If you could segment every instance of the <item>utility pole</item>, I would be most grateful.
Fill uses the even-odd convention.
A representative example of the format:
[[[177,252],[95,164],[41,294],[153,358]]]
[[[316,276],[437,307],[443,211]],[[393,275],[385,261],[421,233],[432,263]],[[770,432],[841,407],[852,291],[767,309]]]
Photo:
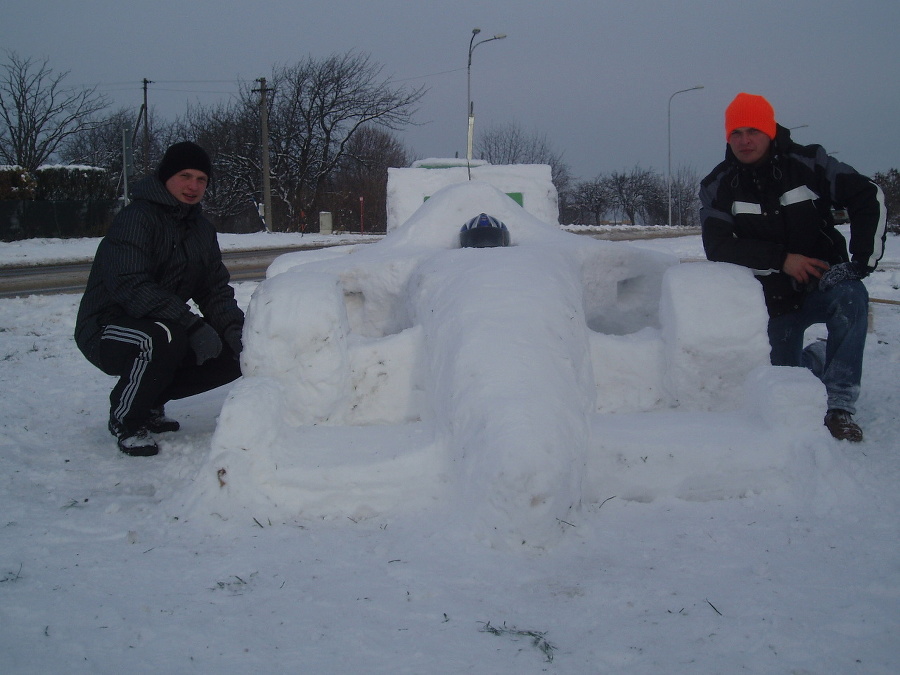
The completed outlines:
[[[260,88],[252,91],[260,93],[261,142],[262,167],[263,217],[267,233],[272,231],[272,214],[269,156],[268,117],[267,93],[274,90],[266,88],[266,78],[259,78]]]
[[[149,127],[148,104],[148,85],[153,82],[145,78],[143,80],[143,104],[142,108],[144,119],[143,148],[144,174],[146,176],[150,174],[150,168],[149,150],[150,144]]]
[[[672,184],[671,173],[671,107],[672,99],[678,94],[703,89],[704,85],[697,85],[693,87],[677,91],[670,95],[668,100],[667,115],[668,160],[667,179],[667,189],[668,215],[667,226],[672,227],[672,203],[671,188]]]
[[[474,105],[471,94],[471,77],[472,53],[477,46],[495,40],[505,39],[508,36],[499,33],[489,38],[480,41],[476,43],[474,38],[481,32],[481,28],[473,28],[471,34],[470,42],[468,52],[467,75],[467,107],[468,123],[467,146],[467,163],[468,179],[471,180],[471,162],[473,154],[474,122]]]
[[[130,181],[134,175],[133,156],[133,130],[130,123],[127,120],[122,130],[123,154],[123,205],[128,205],[130,198],[129,192],[130,186]]]

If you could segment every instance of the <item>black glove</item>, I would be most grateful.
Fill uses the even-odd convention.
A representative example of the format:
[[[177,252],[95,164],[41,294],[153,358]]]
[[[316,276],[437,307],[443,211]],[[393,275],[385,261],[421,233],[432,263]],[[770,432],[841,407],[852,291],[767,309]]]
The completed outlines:
[[[218,357],[222,350],[222,342],[219,336],[211,326],[202,320],[198,320],[188,331],[188,335],[189,343],[196,356],[197,365],[202,365],[205,361]]]
[[[233,353],[236,359],[238,358],[243,348],[242,339],[242,331],[243,327],[241,325],[233,324],[224,331],[224,340]]]
[[[820,291],[828,291],[840,282],[854,280],[859,280],[867,276],[868,272],[863,266],[855,262],[843,262],[832,266],[820,277],[818,286]]]

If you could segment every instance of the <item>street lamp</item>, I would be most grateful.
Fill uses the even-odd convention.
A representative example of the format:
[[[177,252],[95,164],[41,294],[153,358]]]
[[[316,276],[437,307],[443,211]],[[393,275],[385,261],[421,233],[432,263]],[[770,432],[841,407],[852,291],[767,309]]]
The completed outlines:
[[[671,102],[675,95],[686,92],[702,89],[704,88],[701,84],[693,87],[674,92],[669,98],[668,103],[667,121],[668,127],[668,164],[667,179],[668,201],[668,226],[671,227],[672,223],[672,209],[671,186]]]
[[[473,28],[468,51],[467,78],[467,105],[468,125],[467,148],[467,166],[469,179],[471,179],[471,169],[470,165],[473,152],[474,120],[474,109],[471,94],[471,76],[472,54],[474,50],[478,45],[495,40],[507,38],[506,34],[496,34],[491,37],[475,42],[475,37],[481,32],[481,28]]]

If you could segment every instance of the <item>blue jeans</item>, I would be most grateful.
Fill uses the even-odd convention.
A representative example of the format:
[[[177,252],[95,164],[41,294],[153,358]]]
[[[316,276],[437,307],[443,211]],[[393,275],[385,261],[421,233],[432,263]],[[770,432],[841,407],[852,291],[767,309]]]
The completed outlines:
[[[771,364],[778,366],[806,366],[825,384],[829,409],[838,408],[855,414],[855,403],[859,396],[863,358],[868,322],[868,293],[862,281],[852,280],[839,283],[827,291],[814,290],[807,295],[801,308],[797,311],[769,319],[768,334],[771,347]],[[805,329],[816,323],[825,323],[827,330],[827,340],[823,347],[822,343],[814,343],[803,349]]]

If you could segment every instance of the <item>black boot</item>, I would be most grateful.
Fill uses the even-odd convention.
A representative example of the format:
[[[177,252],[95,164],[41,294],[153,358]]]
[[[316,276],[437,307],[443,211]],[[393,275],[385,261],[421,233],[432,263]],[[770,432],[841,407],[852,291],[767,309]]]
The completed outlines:
[[[829,409],[824,419],[824,423],[833,437],[839,440],[846,440],[852,442],[861,442],[863,439],[863,433],[858,424],[853,421],[851,413],[841,409]]]
[[[146,427],[141,427],[134,431],[129,430],[112,419],[110,419],[108,427],[110,432],[117,438],[117,444],[120,451],[127,455],[137,457],[148,457],[157,455],[159,451],[157,443],[149,433]]]
[[[179,430],[180,426],[179,422],[166,416],[164,406],[150,409],[150,415],[145,424],[147,430],[153,433],[159,433],[174,432]]]

